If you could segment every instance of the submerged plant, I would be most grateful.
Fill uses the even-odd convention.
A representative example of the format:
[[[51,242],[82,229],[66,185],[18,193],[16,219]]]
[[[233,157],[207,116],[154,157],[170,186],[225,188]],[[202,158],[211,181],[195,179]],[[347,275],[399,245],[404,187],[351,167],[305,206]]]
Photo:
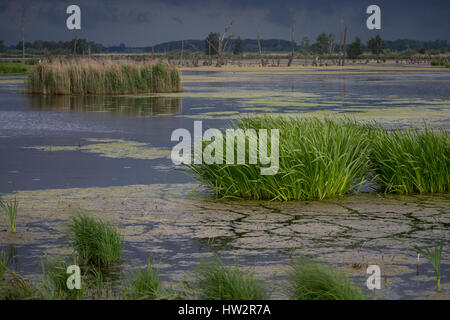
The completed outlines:
[[[366,175],[369,170],[369,146],[366,127],[351,120],[338,120],[313,118],[309,119],[281,117],[277,118],[265,117],[245,118],[237,121],[233,128],[254,133],[253,138],[245,137],[245,164],[228,164],[225,150],[223,154],[223,164],[192,164],[187,166],[193,174],[195,178],[215,191],[218,196],[224,197],[250,199],[267,199],[284,201],[291,200],[322,199],[339,196],[353,191],[366,181]],[[259,154],[261,146],[255,143],[260,138],[257,132],[261,129],[279,129],[279,165],[278,172],[273,175],[262,175],[260,169],[265,166],[261,164],[249,164],[250,151]],[[236,159],[241,147],[234,141],[232,146],[228,146],[225,138],[223,150],[233,147]],[[267,149],[271,152],[272,140],[268,137]],[[259,150],[248,150],[256,146]]]
[[[18,203],[16,198],[15,197],[14,200],[8,201],[4,201],[0,199],[0,207],[4,213],[8,216],[10,227],[11,234],[12,233],[16,233],[16,222]]]
[[[441,292],[440,283],[440,270],[443,250],[444,244],[444,240],[442,236],[438,239],[436,239],[434,245],[430,248],[422,248],[417,245],[414,245],[414,248],[418,253],[423,255],[431,263],[436,274],[437,288],[437,292]],[[439,222],[440,229],[442,234],[442,226]]]
[[[250,273],[242,270],[236,266],[227,266],[218,258],[214,260],[206,262],[202,260],[199,267],[195,274],[195,277],[198,282],[198,288],[200,292],[200,299],[209,300],[258,300],[265,299],[266,295],[260,282]]]
[[[32,282],[24,278],[12,271],[8,270],[8,278],[0,282],[0,300],[23,300],[42,299],[44,298],[39,290],[34,286]]]
[[[150,257],[146,268],[141,269],[136,273],[135,278],[132,283],[132,291],[131,296],[133,299],[146,300],[160,299],[166,297],[166,294],[163,289],[162,284],[159,277],[159,270],[154,268],[152,264],[152,258]]]
[[[105,222],[95,218],[85,212],[81,211],[73,216],[69,228],[70,240],[74,249],[78,254],[81,264],[86,265],[91,265],[101,267],[108,267],[122,259],[123,247],[123,240],[117,227],[108,222]]]
[[[9,257],[8,256],[4,251],[0,251],[0,281],[4,280],[4,277],[7,266],[9,261]]]
[[[426,128],[424,130],[412,129],[407,129],[403,130],[397,129],[390,131],[384,128],[379,127],[374,130],[371,136],[371,156],[370,156],[372,167],[379,183],[386,192],[392,192],[408,194],[411,193],[429,193],[450,192],[450,138],[449,133],[443,130],[436,132]]]
[[[298,300],[363,300],[365,297],[363,290],[352,284],[346,275],[339,271],[324,264],[314,262],[308,259],[302,259],[298,258],[291,262],[289,273],[289,292],[290,298]]]

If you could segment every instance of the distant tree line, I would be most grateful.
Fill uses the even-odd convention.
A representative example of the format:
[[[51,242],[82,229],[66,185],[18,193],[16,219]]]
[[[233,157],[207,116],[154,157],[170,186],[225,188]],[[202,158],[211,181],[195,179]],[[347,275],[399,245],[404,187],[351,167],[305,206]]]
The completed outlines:
[[[25,49],[31,51],[44,52],[46,51],[50,53],[57,54],[88,54],[89,49],[91,53],[100,53],[104,51],[104,46],[101,44],[93,42],[89,42],[85,39],[79,39],[75,38],[70,41],[48,41],[38,40],[31,42],[25,42]],[[4,52],[6,49],[4,45],[3,41],[0,41],[0,52]],[[22,50],[22,43],[20,42],[13,48],[17,50]]]

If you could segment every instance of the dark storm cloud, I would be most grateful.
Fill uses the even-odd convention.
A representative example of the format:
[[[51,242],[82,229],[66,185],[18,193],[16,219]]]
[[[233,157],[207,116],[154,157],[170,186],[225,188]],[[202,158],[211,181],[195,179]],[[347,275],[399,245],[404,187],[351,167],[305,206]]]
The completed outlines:
[[[141,0],[26,0],[28,10],[27,14],[26,39],[66,40],[76,36],[83,37],[109,45],[124,42],[128,45],[142,46],[164,41],[202,38],[211,31],[220,32],[232,17],[235,21],[234,32],[244,38],[254,38],[259,29],[264,38],[281,38],[288,39],[291,25],[295,24],[297,42],[304,35],[314,38],[321,32],[339,33],[339,20],[343,17],[349,28],[349,34],[351,38],[358,35],[365,39],[377,33],[388,39],[407,38],[426,40],[443,39],[450,40],[450,0],[433,0],[427,1],[407,0],[338,0],[277,0]],[[22,0],[0,0],[0,39],[4,39],[9,44],[18,42],[20,37],[19,13]],[[69,4],[78,4],[82,9],[82,31],[68,31],[65,25],[67,16],[66,9]],[[367,15],[365,11],[369,4],[378,4],[382,11],[382,31],[369,31],[365,26]]]

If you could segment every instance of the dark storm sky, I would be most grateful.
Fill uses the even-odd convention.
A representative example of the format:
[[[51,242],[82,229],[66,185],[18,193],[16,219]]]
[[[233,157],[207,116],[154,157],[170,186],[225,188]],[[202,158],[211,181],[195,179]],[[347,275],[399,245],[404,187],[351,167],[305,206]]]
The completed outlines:
[[[297,43],[304,35],[314,39],[321,32],[339,34],[339,21],[343,16],[348,26],[350,40],[359,35],[365,42],[370,36],[380,33],[383,38],[392,40],[402,38],[422,40],[450,40],[450,0],[375,0],[371,1],[329,0],[220,0],[70,0],[26,0],[27,9],[26,40],[67,40],[76,36],[109,45],[124,43],[128,46],[144,46],[172,40],[191,39],[202,39],[211,31],[222,31],[224,26],[232,17],[235,22],[233,29],[235,33],[243,38],[256,38],[256,30],[260,30],[263,38],[290,39],[290,24],[295,24]],[[0,0],[0,40],[5,40],[6,44],[16,44],[20,39],[20,8],[23,0]],[[382,31],[369,31],[366,27],[366,7],[372,4],[379,5],[381,9]],[[78,4],[81,9],[81,31],[69,31],[66,27],[66,7],[71,4]]]

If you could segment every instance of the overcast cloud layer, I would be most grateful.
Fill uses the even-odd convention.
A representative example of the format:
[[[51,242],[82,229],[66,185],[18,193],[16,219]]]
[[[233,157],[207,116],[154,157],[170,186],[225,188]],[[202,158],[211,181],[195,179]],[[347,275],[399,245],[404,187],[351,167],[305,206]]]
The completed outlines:
[[[359,35],[365,42],[370,36],[380,33],[383,38],[392,40],[405,38],[419,40],[450,40],[450,0],[409,1],[399,0],[356,1],[342,0],[316,0],[312,1],[298,0],[220,0],[126,0],[26,0],[27,12],[26,41],[40,40],[68,40],[76,36],[107,45],[124,43],[128,46],[146,46],[168,41],[186,39],[203,39],[211,31],[221,32],[231,18],[235,21],[233,31],[242,38],[256,38],[256,31],[260,30],[263,39],[275,38],[290,39],[290,25],[295,25],[297,43],[304,35],[314,39],[322,32],[339,34],[339,22],[342,16],[348,26],[350,40]],[[0,40],[5,40],[7,45],[16,44],[20,39],[20,10],[23,0],[0,0]],[[382,30],[371,31],[366,28],[366,8],[372,4],[380,5],[382,13]],[[72,4],[80,5],[82,16],[81,22],[82,31],[69,31],[66,27],[66,7]]]

